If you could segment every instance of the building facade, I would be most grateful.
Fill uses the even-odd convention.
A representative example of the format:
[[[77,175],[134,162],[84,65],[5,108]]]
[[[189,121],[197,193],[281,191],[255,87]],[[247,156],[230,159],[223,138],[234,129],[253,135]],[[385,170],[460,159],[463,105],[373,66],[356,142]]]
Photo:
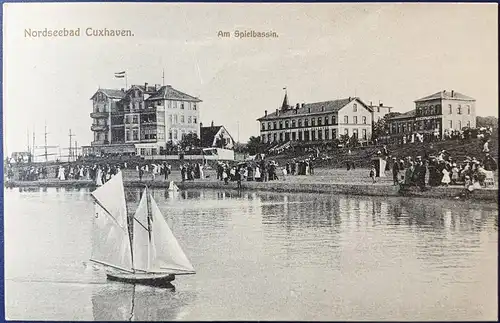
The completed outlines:
[[[476,122],[475,99],[454,91],[448,91],[444,90],[415,101],[415,109],[401,115],[393,117],[389,121],[389,127],[390,135],[393,139],[397,139],[414,134],[419,134],[441,138],[447,133],[456,130],[460,130],[464,128],[476,128]]]
[[[340,139],[340,135],[356,136],[361,143],[368,142],[371,138],[372,126],[372,113],[368,106],[357,97],[322,102],[297,104],[289,107],[286,93],[281,108],[270,114],[265,111],[265,115],[257,120],[260,122],[260,137],[262,142],[271,144],[284,143],[290,141],[308,142],[331,141],[335,139]]]
[[[370,101],[370,105],[367,107],[371,110],[372,114],[372,121],[375,122],[379,121],[381,119],[386,115],[392,111],[393,107],[385,106],[383,103],[379,103],[379,105],[373,105]]]
[[[95,135],[90,147],[84,147],[84,155],[93,154],[99,155],[113,153],[118,153],[144,155],[157,155],[162,153],[169,141],[175,144],[182,140],[184,134],[195,133],[199,136],[199,115],[200,99],[177,90],[170,85],[164,86],[156,85],[150,86],[146,83],[142,85],[132,85],[128,90],[100,89],[92,96],[93,104],[93,111],[91,115],[93,122],[91,129]]]
[[[203,124],[200,124],[200,134],[201,146],[204,148],[217,147],[215,148],[233,149],[234,147],[235,141],[224,126],[214,126],[213,121],[210,126],[204,127]]]

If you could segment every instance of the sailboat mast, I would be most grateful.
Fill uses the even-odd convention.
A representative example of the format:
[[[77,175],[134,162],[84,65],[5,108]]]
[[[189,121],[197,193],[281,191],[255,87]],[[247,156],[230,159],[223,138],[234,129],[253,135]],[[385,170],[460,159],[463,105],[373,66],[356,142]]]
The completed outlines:
[[[151,201],[150,197],[149,190],[146,185],[146,189],[145,191],[146,195],[147,209],[147,226],[149,240],[148,241],[148,248],[147,252],[148,256],[148,268],[152,267],[151,266],[151,254],[152,234],[152,218]]]

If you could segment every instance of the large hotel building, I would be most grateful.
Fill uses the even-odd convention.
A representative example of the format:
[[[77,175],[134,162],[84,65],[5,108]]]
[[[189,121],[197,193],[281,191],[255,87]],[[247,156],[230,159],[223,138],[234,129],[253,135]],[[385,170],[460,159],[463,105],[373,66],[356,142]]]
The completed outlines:
[[[356,97],[313,103],[304,103],[293,106],[289,106],[287,94],[285,94],[282,106],[273,113],[269,113],[265,110],[265,115],[257,120],[260,122],[260,134],[262,142],[271,144],[284,143],[290,141],[302,141],[306,142],[323,141],[331,141],[343,135],[353,136],[357,137],[360,143],[366,143],[371,140],[372,126],[372,121],[377,120],[390,112],[391,108],[380,104],[377,106],[367,105],[360,99]]]
[[[173,145],[181,141],[185,134],[192,133],[200,134],[199,119],[201,99],[187,94],[175,89],[169,85],[165,86],[155,85],[150,87],[147,83],[143,85],[132,85],[128,90],[106,89],[100,89],[90,98],[93,102],[93,111],[90,115],[93,121],[91,128],[94,136],[91,146],[83,147],[84,155],[92,154],[97,155],[119,153],[123,154],[154,155],[161,154],[166,147],[167,142],[172,141]]]
[[[411,138],[412,134],[420,134],[426,137],[432,136],[442,138],[448,132],[465,128],[476,128],[476,122],[475,99],[452,90],[448,91],[444,90],[414,101],[415,103],[415,109],[400,115],[390,118],[389,125],[390,136],[393,141],[401,142],[403,137]]]

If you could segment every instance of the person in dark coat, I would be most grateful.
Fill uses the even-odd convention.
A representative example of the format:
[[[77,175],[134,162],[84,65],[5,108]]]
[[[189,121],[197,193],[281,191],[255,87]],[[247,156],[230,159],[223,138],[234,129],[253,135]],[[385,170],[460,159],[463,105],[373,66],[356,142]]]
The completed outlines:
[[[392,158],[393,162],[392,172],[393,174],[393,185],[398,185],[399,183],[398,179],[398,175],[400,170],[399,168],[399,164],[396,159],[395,157]]]

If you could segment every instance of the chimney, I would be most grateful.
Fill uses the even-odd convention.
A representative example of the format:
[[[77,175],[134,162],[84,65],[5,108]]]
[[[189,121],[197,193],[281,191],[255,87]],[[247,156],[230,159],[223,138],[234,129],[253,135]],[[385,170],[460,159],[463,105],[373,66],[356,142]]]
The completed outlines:
[[[454,97],[454,90],[452,90],[451,93],[451,97]]]
[[[126,90],[123,88],[121,88],[121,91],[124,92]]]
[[[299,104],[298,102],[296,105],[296,109],[298,109],[300,105]]]
[[[380,107],[383,107],[383,103],[381,101],[379,104]]]
[[[306,107],[305,106],[305,103],[302,103],[302,108]]]
[[[145,90],[146,92],[147,90],[148,84],[146,81],[144,86]]]
[[[349,97],[348,100],[351,101],[351,97]]]
[[[212,127],[214,127],[214,121],[212,119],[211,126]]]
[[[265,117],[267,117],[267,115],[268,111],[266,109],[265,111]]]
[[[279,109],[276,109],[276,115],[279,115]]]
[[[370,101],[370,106],[373,106],[372,101]]]

